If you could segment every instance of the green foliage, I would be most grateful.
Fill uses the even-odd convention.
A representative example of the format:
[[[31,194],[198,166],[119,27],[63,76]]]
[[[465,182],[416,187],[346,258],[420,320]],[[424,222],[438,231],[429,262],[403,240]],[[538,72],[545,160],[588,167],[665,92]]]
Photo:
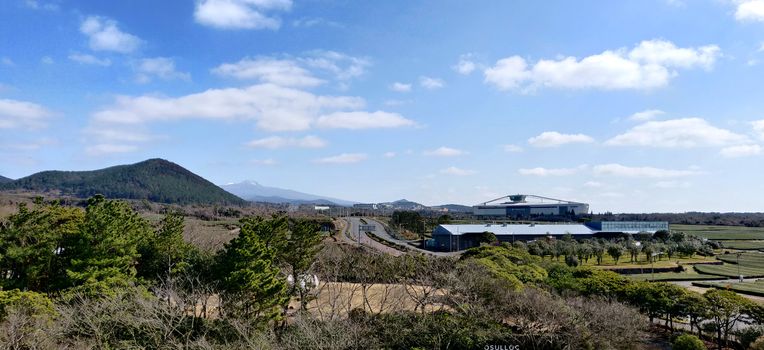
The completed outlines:
[[[625,248],[620,244],[614,243],[616,244],[610,244],[607,248],[607,253],[612,257],[617,265],[618,261],[623,254],[625,250]]]
[[[672,350],[705,350],[707,349],[704,343],[699,339],[695,336],[690,334],[683,334],[676,338],[672,345]]]
[[[485,267],[497,277],[510,282],[518,288],[524,283],[539,283],[543,281],[547,278],[547,274],[545,270],[537,264],[539,258],[531,256],[528,252],[505,245],[500,246],[485,246],[468,249],[461,257],[461,261],[473,261]]]
[[[45,204],[39,201],[31,211],[24,205],[20,205],[18,211],[0,224],[0,288],[7,289],[24,289],[47,292],[57,290],[67,284],[65,270],[69,263],[61,254],[64,248],[65,243],[77,235],[83,218],[82,211],[75,208],[67,208],[54,203]]]
[[[30,315],[54,315],[53,301],[43,294],[30,291],[21,291],[17,289],[12,290],[0,290],[0,321],[5,319],[9,310],[15,308],[20,308],[25,309]]]
[[[100,193],[108,198],[133,199],[146,199],[153,202],[185,204],[223,204],[244,205],[245,201],[229,193],[208,181],[176,164],[162,159],[151,159],[135,164],[118,166],[92,171],[45,171],[5,184],[0,184],[0,189],[21,189],[41,192],[58,190],[65,194],[86,198]]]
[[[119,201],[107,200],[100,196],[89,199],[84,220],[77,234],[63,250],[61,256],[72,260],[66,272],[74,288],[71,292],[79,292],[94,296],[106,293],[112,293],[114,288],[123,288],[135,282],[136,272],[139,256],[139,245],[149,239],[151,232],[148,222],[133,211],[127,203]]]
[[[269,220],[259,218],[243,219],[239,235],[227,244],[220,255],[218,269],[224,291],[225,306],[228,312],[256,321],[267,321],[279,318],[279,308],[288,301],[287,286],[283,276],[274,264],[277,255],[284,243],[282,239],[286,225],[286,220],[282,217],[275,217]]]
[[[399,226],[413,232],[420,232],[424,227],[425,221],[422,217],[418,212],[410,211],[394,211],[392,215],[391,222],[392,225],[397,227]]]
[[[190,267],[189,262],[187,261],[195,248],[183,241],[184,219],[179,213],[171,212],[164,217],[155,232],[142,242],[139,250],[141,257],[139,265],[137,267],[137,273],[139,277],[152,280],[168,277],[177,274]]]

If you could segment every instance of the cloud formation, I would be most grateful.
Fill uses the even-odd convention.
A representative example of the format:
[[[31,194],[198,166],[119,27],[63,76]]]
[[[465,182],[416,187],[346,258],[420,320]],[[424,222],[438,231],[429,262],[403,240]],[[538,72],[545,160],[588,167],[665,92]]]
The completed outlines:
[[[80,24],[80,31],[88,37],[89,41],[89,45],[92,50],[99,51],[109,51],[121,53],[130,53],[135,51],[141,46],[142,42],[138,37],[122,31],[118,28],[116,21],[105,17],[97,16],[89,16]]]
[[[650,121],[636,126],[624,133],[607,140],[604,144],[614,146],[638,146],[660,148],[689,148],[715,146],[723,146],[747,141],[747,137],[712,125],[702,118],[684,118],[661,121]]]
[[[69,60],[82,64],[92,65],[105,66],[110,66],[111,62],[108,58],[100,59],[92,55],[88,54],[73,53],[68,56]]]
[[[477,171],[468,169],[464,169],[453,166],[441,170],[440,173],[448,175],[459,176],[467,176],[472,175],[477,173]]]
[[[327,142],[316,136],[309,135],[301,138],[273,136],[260,139],[253,140],[245,144],[249,147],[254,148],[276,149],[283,148],[321,148],[326,146]]]
[[[278,29],[281,25],[281,20],[276,17],[269,16],[267,12],[287,11],[291,10],[292,4],[292,0],[200,0],[196,2],[194,13],[194,19],[200,24],[220,29]]]
[[[384,128],[396,128],[416,125],[413,121],[405,118],[399,114],[380,111],[371,112],[359,111],[354,111],[350,112],[336,112],[318,117],[315,124],[318,128],[339,129],[361,129]]]
[[[163,57],[157,57],[155,58],[146,58],[138,61],[134,68],[136,72],[136,81],[139,83],[146,83],[151,82],[153,78],[158,78],[164,80],[177,80],[189,81],[191,78],[190,74],[186,72],[180,72],[176,70],[174,59]]]
[[[323,164],[344,164],[357,163],[367,159],[369,157],[363,153],[344,153],[339,155],[321,158],[314,160],[314,163]]]
[[[531,137],[528,141],[529,144],[535,147],[545,148],[558,147],[566,144],[581,143],[593,143],[594,139],[588,135],[580,134],[564,134],[552,131],[553,132],[544,132],[537,136]]]
[[[764,0],[743,0],[737,2],[737,5],[735,13],[735,18],[739,21],[744,21],[742,22],[751,21],[764,21]]]
[[[17,128],[26,129],[38,129],[47,126],[47,119],[53,115],[48,109],[38,104],[29,102],[10,99],[0,99],[0,129],[13,129]]]
[[[465,151],[453,148],[443,146],[433,150],[426,150],[423,154],[427,156],[448,157],[452,157],[459,156],[467,154]]]
[[[425,76],[421,76],[419,79],[420,86],[426,89],[431,90],[437,89],[441,88],[445,86],[445,82],[442,79],[429,77]]]
[[[643,41],[630,50],[623,49],[609,50],[579,59],[571,56],[555,59],[542,59],[533,63],[520,56],[511,56],[498,60],[494,66],[487,68],[484,72],[485,82],[501,90],[532,91],[543,87],[565,89],[596,89],[609,90],[632,89],[651,89],[666,86],[672,78],[678,75],[678,70],[697,68],[710,69],[721,54],[720,48],[714,44],[695,48],[680,48],[671,42],[663,40]]]
[[[632,121],[643,122],[652,120],[661,115],[665,114],[665,112],[661,110],[653,109],[649,109],[651,110],[646,110],[632,114],[628,119]]]
[[[680,170],[666,169],[651,167],[630,167],[615,163],[599,165],[593,167],[594,174],[600,176],[612,176],[638,178],[671,178],[691,176],[699,174],[699,172],[694,170]]]

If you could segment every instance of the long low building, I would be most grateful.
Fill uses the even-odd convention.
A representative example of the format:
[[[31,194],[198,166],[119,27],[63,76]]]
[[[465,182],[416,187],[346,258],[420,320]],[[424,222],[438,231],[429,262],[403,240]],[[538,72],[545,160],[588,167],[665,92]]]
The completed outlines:
[[[669,230],[669,222],[590,222],[583,224],[476,224],[454,225],[439,225],[433,230],[432,239],[427,243],[428,248],[440,251],[452,251],[468,249],[479,245],[482,234],[487,232],[493,234],[500,242],[529,241],[547,237],[560,238],[568,234],[576,239],[599,238],[614,238],[627,234],[649,233],[653,234],[658,231]]]
[[[544,216],[559,217],[574,217],[589,213],[589,205],[585,203],[556,199],[534,195],[528,195],[518,194],[499,198],[473,206],[473,215],[479,219],[498,219],[502,218],[519,219],[525,219]]]

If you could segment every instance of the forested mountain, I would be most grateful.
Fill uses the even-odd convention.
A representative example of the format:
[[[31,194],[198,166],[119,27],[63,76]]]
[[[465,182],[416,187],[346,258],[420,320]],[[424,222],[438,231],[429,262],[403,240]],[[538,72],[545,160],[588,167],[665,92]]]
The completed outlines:
[[[0,184],[5,183],[7,183],[13,181],[12,179],[8,178],[5,177],[0,175]]]
[[[101,193],[108,198],[131,199],[144,199],[155,202],[177,204],[224,204],[243,205],[245,201],[182,167],[169,161],[161,159],[150,159],[136,164],[116,166],[92,171],[43,171],[8,183],[0,184],[0,190],[25,190],[37,192],[58,192],[63,195],[68,195],[85,198]]]

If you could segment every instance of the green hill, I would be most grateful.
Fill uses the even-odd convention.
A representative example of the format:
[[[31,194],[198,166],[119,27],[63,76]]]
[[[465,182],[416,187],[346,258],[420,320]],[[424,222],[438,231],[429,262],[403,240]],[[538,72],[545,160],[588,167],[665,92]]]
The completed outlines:
[[[7,178],[3,176],[0,176],[0,184],[11,182],[14,180]]]
[[[174,163],[161,159],[150,159],[136,164],[116,166],[92,171],[44,171],[8,183],[0,184],[0,190],[26,190],[36,192],[59,192],[63,195],[68,195],[85,198],[101,193],[108,198],[129,199],[144,199],[155,202],[177,204],[216,204],[239,205],[246,204],[244,200],[229,193],[201,177]]]

